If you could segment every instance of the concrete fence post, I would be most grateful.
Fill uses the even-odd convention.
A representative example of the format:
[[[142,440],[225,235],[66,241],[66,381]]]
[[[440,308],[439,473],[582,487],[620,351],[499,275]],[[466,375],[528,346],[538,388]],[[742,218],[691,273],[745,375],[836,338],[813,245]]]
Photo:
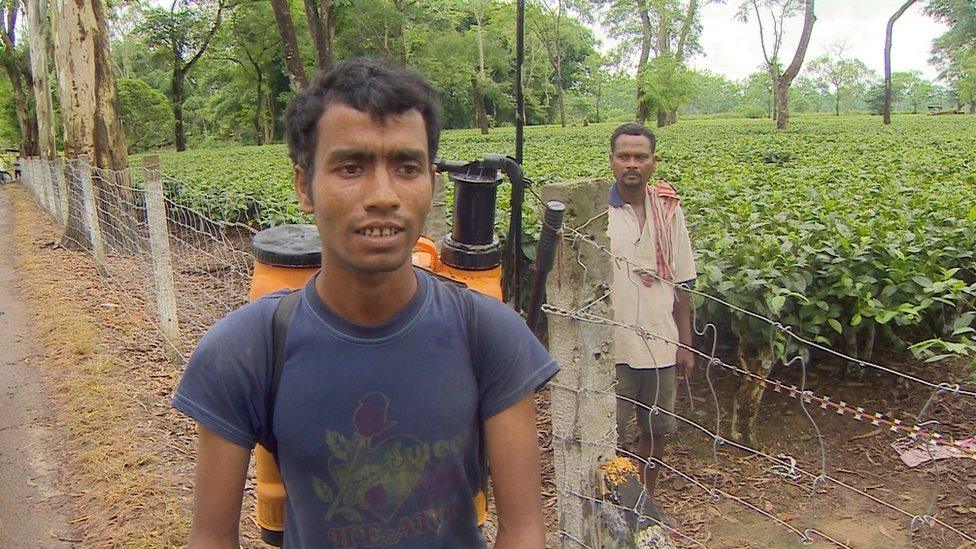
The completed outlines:
[[[560,531],[563,547],[577,547],[580,542],[590,547],[611,547],[615,544],[608,536],[602,515],[600,465],[614,456],[617,444],[615,425],[614,370],[611,353],[612,333],[609,326],[587,323],[556,315],[548,315],[550,350],[562,368],[552,382],[551,405],[555,473]],[[575,310],[604,296],[610,287],[611,269],[609,258],[591,245],[580,242],[572,243],[562,239],[554,270],[549,275],[547,287],[548,304],[563,310]],[[564,227],[585,227],[580,230],[602,244],[607,244],[605,213],[608,207],[607,182],[599,180],[588,180],[544,186],[542,190],[543,201],[557,200],[567,205]],[[612,317],[610,301],[609,296],[586,310],[599,316]]]
[[[158,315],[167,355],[170,360],[177,363],[181,361],[180,347],[180,332],[177,311],[166,208],[159,161],[158,157],[150,156],[143,159],[144,178],[146,193],[147,220],[149,229],[150,249],[153,265]]]

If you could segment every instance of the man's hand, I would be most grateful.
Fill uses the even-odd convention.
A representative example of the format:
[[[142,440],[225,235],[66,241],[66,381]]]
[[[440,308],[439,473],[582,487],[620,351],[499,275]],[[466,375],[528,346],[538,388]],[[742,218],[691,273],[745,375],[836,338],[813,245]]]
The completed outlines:
[[[694,354],[689,350],[680,346],[677,350],[676,361],[677,372],[679,376],[682,376],[689,381],[691,381],[693,374],[695,362]]]

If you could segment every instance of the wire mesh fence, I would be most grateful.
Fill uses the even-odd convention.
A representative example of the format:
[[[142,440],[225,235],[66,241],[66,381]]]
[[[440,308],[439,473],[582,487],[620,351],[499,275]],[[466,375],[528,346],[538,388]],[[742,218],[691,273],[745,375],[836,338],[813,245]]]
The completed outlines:
[[[587,208],[605,211],[607,204],[571,194],[560,197],[580,211],[563,226],[559,263],[550,278],[550,297],[544,308],[550,320],[550,344],[564,370],[551,382],[552,452],[556,486],[555,543],[567,547],[637,546],[641,547],[704,546],[721,541],[715,534],[724,518],[706,511],[728,504],[783,532],[795,543],[824,543],[844,548],[853,544],[813,518],[832,511],[824,501],[842,492],[903,524],[910,542],[931,541],[932,530],[944,544],[976,543],[976,529],[940,515],[939,498],[952,486],[966,485],[969,473],[937,458],[947,446],[971,456],[974,450],[940,427],[951,411],[947,400],[972,408],[976,395],[972,388],[927,379],[881,363],[864,361],[818,343],[772,318],[733,306],[718,296],[659,280],[760,320],[796,343],[796,352],[780,368],[794,376],[788,380],[738,364],[717,352],[720,328],[706,319],[694,317],[695,344],[691,345],[665,337],[656,327],[625,323],[611,316],[608,265],[629,261],[613,255],[605,241],[605,219],[580,213]],[[185,183],[164,175],[151,158],[141,167],[117,172],[93,167],[84,157],[67,160],[21,159],[21,179],[38,206],[63,233],[63,244],[92,254],[103,280],[149,317],[176,358],[185,359],[198,338],[221,317],[247,302],[252,269],[249,240],[258,230],[244,222],[218,219],[174,198],[185,194]],[[705,380],[674,409],[617,395],[608,338],[612,328],[632,330],[646,340],[664,340],[697,356]],[[926,468],[913,472],[916,481],[932,488],[923,497],[905,501],[873,485],[872,472],[832,461],[842,449],[830,448],[820,424],[837,418],[875,427],[892,442],[915,445],[928,457]],[[730,397],[719,388],[715,377],[725,374],[792,399],[801,415],[782,435],[784,439],[810,433],[804,454],[770,450],[733,439],[729,431]],[[813,380],[804,346],[904,382],[924,403],[916,412],[898,417],[890,410],[827,395]],[[704,452],[694,467],[676,459],[639,455],[631,441],[617,440],[615,402],[627,401],[641,414],[671,416],[680,426],[684,443]],[[639,481],[636,497],[621,498],[611,478],[622,469],[633,478],[641,471],[657,470],[684,485],[678,493],[661,495],[681,520],[651,520],[642,510],[648,494]],[[756,542],[763,544],[768,531],[755,527]],[[760,494],[749,493],[749,486],[760,487]]]
[[[197,339],[220,318],[246,302],[251,275],[250,238],[258,230],[241,223],[228,223],[210,218],[191,207],[172,201],[162,189],[178,187],[182,183],[160,175],[158,166],[114,171],[91,166],[85,158],[52,161],[31,158],[22,160],[22,180],[37,204],[63,233],[63,244],[92,254],[105,279],[119,291],[157,313],[150,316],[179,358],[185,359]],[[178,331],[174,334],[163,329],[159,301],[160,292],[172,294],[175,302],[174,312]],[[160,215],[154,220],[149,196],[154,185],[159,189]],[[168,250],[168,257],[158,257],[161,244]],[[171,275],[162,281],[157,272],[162,269]],[[161,230],[154,234],[153,221]]]

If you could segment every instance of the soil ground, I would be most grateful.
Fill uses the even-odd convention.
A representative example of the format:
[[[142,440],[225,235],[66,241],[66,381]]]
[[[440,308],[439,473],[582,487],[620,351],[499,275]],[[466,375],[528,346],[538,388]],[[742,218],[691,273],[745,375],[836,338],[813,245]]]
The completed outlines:
[[[150,297],[125,258],[109,258],[117,275],[99,279],[88,256],[56,246],[57,235],[20,187],[0,189],[0,199],[13,201],[18,225],[2,227],[19,253],[18,277],[32,280],[23,293],[37,306],[30,311],[41,331],[42,353],[58,368],[56,420],[65,428],[66,479],[74,510],[70,515],[86,547],[116,546],[167,547],[185,544],[191,507],[194,435],[192,423],[172,410],[168,401],[183,368],[167,361],[154,325]],[[658,500],[678,531],[710,547],[800,547],[803,532],[813,538],[814,546],[832,546],[818,532],[852,547],[961,547],[967,541],[937,524],[911,530],[912,517],[930,514],[969,535],[976,537],[976,459],[955,459],[908,469],[890,446],[898,437],[869,424],[807,405],[826,446],[826,474],[899,509],[902,513],[837,484],[814,485],[808,477],[789,478],[772,470],[773,462],[723,444],[713,453],[714,439],[686,425],[669,441],[664,460],[688,478],[665,470],[659,482]],[[837,363],[820,359],[809,367],[808,390],[913,423],[932,391],[890,376],[871,372],[843,377]],[[820,448],[815,429],[795,399],[768,391],[757,422],[755,447],[773,456],[783,453],[795,457],[802,469],[820,475]],[[181,319],[196,335],[243,295],[220,281],[237,275],[188,265],[179,272],[179,284],[196,289],[191,318]],[[959,440],[976,435],[976,400],[942,394],[929,409],[926,419],[938,419],[944,436]],[[681,388],[676,413],[714,431],[717,412],[702,367],[688,389]],[[547,391],[538,396],[544,481],[543,492],[551,542],[558,540]],[[881,348],[875,361],[939,382],[962,382],[970,375],[963,364],[917,365],[902,352]],[[710,374],[722,414],[720,432],[727,435],[732,396],[739,378],[714,366]],[[262,547],[253,520],[253,490],[248,484],[242,521],[242,546]],[[727,496],[715,501],[695,481],[708,488],[715,486],[760,510],[747,509]],[[800,385],[800,371],[781,369],[771,375],[787,383]],[[204,310],[219,295],[219,310]],[[693,542],[676,540],[677,546],[693,546]]]
[[[14,291],[20,281],[14,269],[15,261],[11,239],[13,222],[9,196],[0,193],[0,340],[0,482],[0,547],[68,548],[76,546],[78,541],[72,532],[65,509],[66,498],[60,479],[62,458],[55,443],[60,431],[54,426],[47,366],[33,330],[28,321],[27,305]]]

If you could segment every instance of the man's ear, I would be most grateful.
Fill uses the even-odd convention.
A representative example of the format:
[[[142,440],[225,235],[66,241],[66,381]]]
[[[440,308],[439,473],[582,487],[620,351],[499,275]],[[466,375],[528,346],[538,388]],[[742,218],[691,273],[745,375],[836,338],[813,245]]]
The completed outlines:
[[[307,173],[300,165],[294,165],[294,188],[297,194],[300,208],[304,213],[311,214],[314,210],[311,187],[311,181],[306,177]]]

